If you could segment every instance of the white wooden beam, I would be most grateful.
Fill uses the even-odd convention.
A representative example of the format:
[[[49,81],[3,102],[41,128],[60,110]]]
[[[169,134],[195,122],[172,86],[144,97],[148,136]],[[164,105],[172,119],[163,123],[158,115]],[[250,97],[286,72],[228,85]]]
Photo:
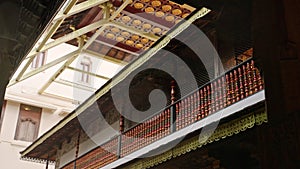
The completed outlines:
[[[11,80],[7,87],[9,87],[15,85],[17,83],[27,79],[33,76],[50,68],[70,58],[75,56],[76,55],[77,55],[81,52],[78,50],[75,51],[70,53],[57,59],[42,66],[26,74],[19,79],[16,78],[16,79]]]
[[[67,69],[68,69],[79,72],[93,76],[99,78],[106,80],[109,80],[110,78],[105,76],[99,75],[95,73],[86,71],[76,68],[68,66]]]
[[[62,18],[54,22],[54,24],[50,26],[49,30],[46,34],[41,42],[37,48],[35,49],[37,53],[43,48],[46,43],[53,35],[57,30],[63,22],[65,18]],[[17,79],[17,81],[21,79],[25,72],[36,56],[37,55],[34,55],[30,57],[28,61],[19,73],[16,79]],[[63,12],[64,14],[68,14],[73,7],[77,2],[79,0],[71,0],[67,5],[64,10]]]
[[[67,14],[58,14],[54,19],[54,21],[64,18],[66,18],[73,15],[81,12],[88,9],[104,3],[108,1],[109,0],[89,0],[84,2],[83,2],[74,6]]]
[[[103,25],[108,22],[105,20],[101,20],[87,26],[70,33],[66,35],[56,39],[56,40],[45,45],[39,52],[41,52],[45,51],[46,50],[54,47],[58,45],[69,41],[80,36],[98,28],[99,27]],[[30,52],[29,57],[31,57],[37,54],[38,53],[37,51],[32,51],[34,52]]]
[[[44,51],[51,48],[63,43],[67,42],[82,35],[94,30],[104,25],[104,24],[108,22],[105,20],[102,20],[98,21],[89,25],[74,31],[68,34],[56,39],[56,40],[45,45],[41,50],[42,51]]]
[[[98,90],[87,86],[81,85],[70,81],[62,80],[56,80],[52,82],[68,86],[73,87],[80,89],[89,91],[94,92],[96,90]]]

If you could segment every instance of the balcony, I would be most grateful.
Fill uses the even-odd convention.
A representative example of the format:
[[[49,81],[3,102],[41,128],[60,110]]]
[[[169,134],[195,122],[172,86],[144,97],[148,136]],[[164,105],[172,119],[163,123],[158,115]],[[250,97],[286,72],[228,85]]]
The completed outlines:
[[[151,117],[125,131],[108,141],[97,147],[61,168],[66,169],[73,169],[75,164],[77,168],[83,169],[88,168],[114,168],[146,153],[170,142],[202,128],[209,124],[216,122],[223,118],[227,117],[247,107],[254,105],[259,102],[264,100],[264,87],[262,78],[259,70],[255,65],[252,58],[235,67],[189,94],[160,111]]]

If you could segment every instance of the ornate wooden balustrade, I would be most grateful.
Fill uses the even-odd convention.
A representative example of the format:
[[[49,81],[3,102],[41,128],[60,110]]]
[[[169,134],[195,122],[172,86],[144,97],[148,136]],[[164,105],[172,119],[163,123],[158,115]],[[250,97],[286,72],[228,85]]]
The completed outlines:
[[[264,89],[263,82],[260,72],[252,59],[250,59],[235,67],[229,71],[199,88],[195,91],[172,104],[141,123],[136,125],[110,140],[87,153],[76,160],[76,168],[99,168],[127,155],[148,145],[172,133],[188,126],[239,101]],[[74,160],[62,168],[65,169],[69,169],[74,168]],[[172,119],[175,119],[172,124]]]

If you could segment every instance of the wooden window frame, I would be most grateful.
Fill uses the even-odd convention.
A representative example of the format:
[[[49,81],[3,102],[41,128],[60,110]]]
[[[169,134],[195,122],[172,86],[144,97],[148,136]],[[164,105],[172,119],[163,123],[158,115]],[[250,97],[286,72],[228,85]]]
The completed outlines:
[[[87,72],[91,72],[92,66],[92,62],[90,58],[86,57],[84,57],[80,64],[81,66],[81,70]],[[90,75],[86,73],[82,72],[81,73],[80,81],[88,84],[90,83]]]
[[[37,68],[43,66],[45,64],[46,60],[47,51],[43,51],[45,52],[41,52],[37,54],[32,62],[31,67],[33,68]]]
[[[34,141],[38,136],[39,129],[40,125],[42,110],[43,109],[38,107],[22,104],[20,104],[20,107],[18,120],[16,128],[15,136],[15,140],[18,140],[30,142]],[[34,127],[34,132],[32,136],[33,137],[29,137],[28,134],[28,133],[30,129],[30,124],[33,124],[35,128]],[[22,131],[21,126],[22,124],[25,128],[25,131]],[[25,132],[26,133],[22,135],[21,132]],[[24,124],[25,122],[29,122],[25,124]],[[28,108],[28,110],[25,109]]]

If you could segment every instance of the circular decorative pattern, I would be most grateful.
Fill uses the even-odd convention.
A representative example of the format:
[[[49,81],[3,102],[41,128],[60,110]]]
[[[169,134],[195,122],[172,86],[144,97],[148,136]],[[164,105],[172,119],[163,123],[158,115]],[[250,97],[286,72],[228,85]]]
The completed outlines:
[[[140,9],[144,7],[145,6],[141,3],[138,2],[134,4],[134,6],[136,9]]]
[[[150,29],[151,27],[151,25],[146,23],[147,24],[143,24],[143,29]]]
[[[118,37],[117,36],[116,41],[120,42],[124,41],[124,38],[122,37]]]
[[[132,34],[131,39],[135,41],[139,39],[140,37],[137,35],[133,35]]]
[[[118,28],[114,27],[111,29],[112,32],[117,33],[120,31]]]
[[[139,49],[143,48],[143,44],[141,44],[139,43],[134,46]]]
[[[164,16],[164,12],[160,11],[159,11],[155,13],[155,16],[159,17],[163,17]]]
[[[155,7],[161,6],[161,2],[159,0],[155,0],[151,2],[151,4],[154,8]]]
[[[179,9],[174,9],[173,11],[172,9],[172,14],[175,15],[181,15],[182,13],[183,12]]]
[[[134,19],[133,23],[132,21],[133,25],[137,26],[141,24],[141,21],[136,19],[135,21]]]
[[[122,21],[126,23],[130,21],[132,19],[128,16],[123,16],[122,19]]]
[[[166,19],[165,20],[169,21],[170,22],[171,22],[175,19],[174,16],[168,16],[164,18]]]
[[[152,7],[149,7],[145,8],[145,10],[146,13],[150,13],[154,12],[154,8]]]
[[[150,1],[151,0],[141,0],[141,2],[146,3]]]
[[[160,33],[162,31],[161,28],[155,27],[156,28],[152,29],[152,32],[155,33]]]
[[[127,32],[125,31],[121,33],[122,36],[127,37],[130,35],[129,32]]]
[[[135,43],[131,40],[126,40],[126,42],[125,43],[130,46],[131,46]]]
[[[172,8],[170,5],[163,5],[162,8],[163,11],[166,12],[170,11]]]
[[[112,39],[116,36],[115,35],[111,33],[107,33],[106,36],[107,38]]]
[[[141,38],[141,43],[145,44],[149,42],[149,39],[145,38],[143,38],[142,40]]]

